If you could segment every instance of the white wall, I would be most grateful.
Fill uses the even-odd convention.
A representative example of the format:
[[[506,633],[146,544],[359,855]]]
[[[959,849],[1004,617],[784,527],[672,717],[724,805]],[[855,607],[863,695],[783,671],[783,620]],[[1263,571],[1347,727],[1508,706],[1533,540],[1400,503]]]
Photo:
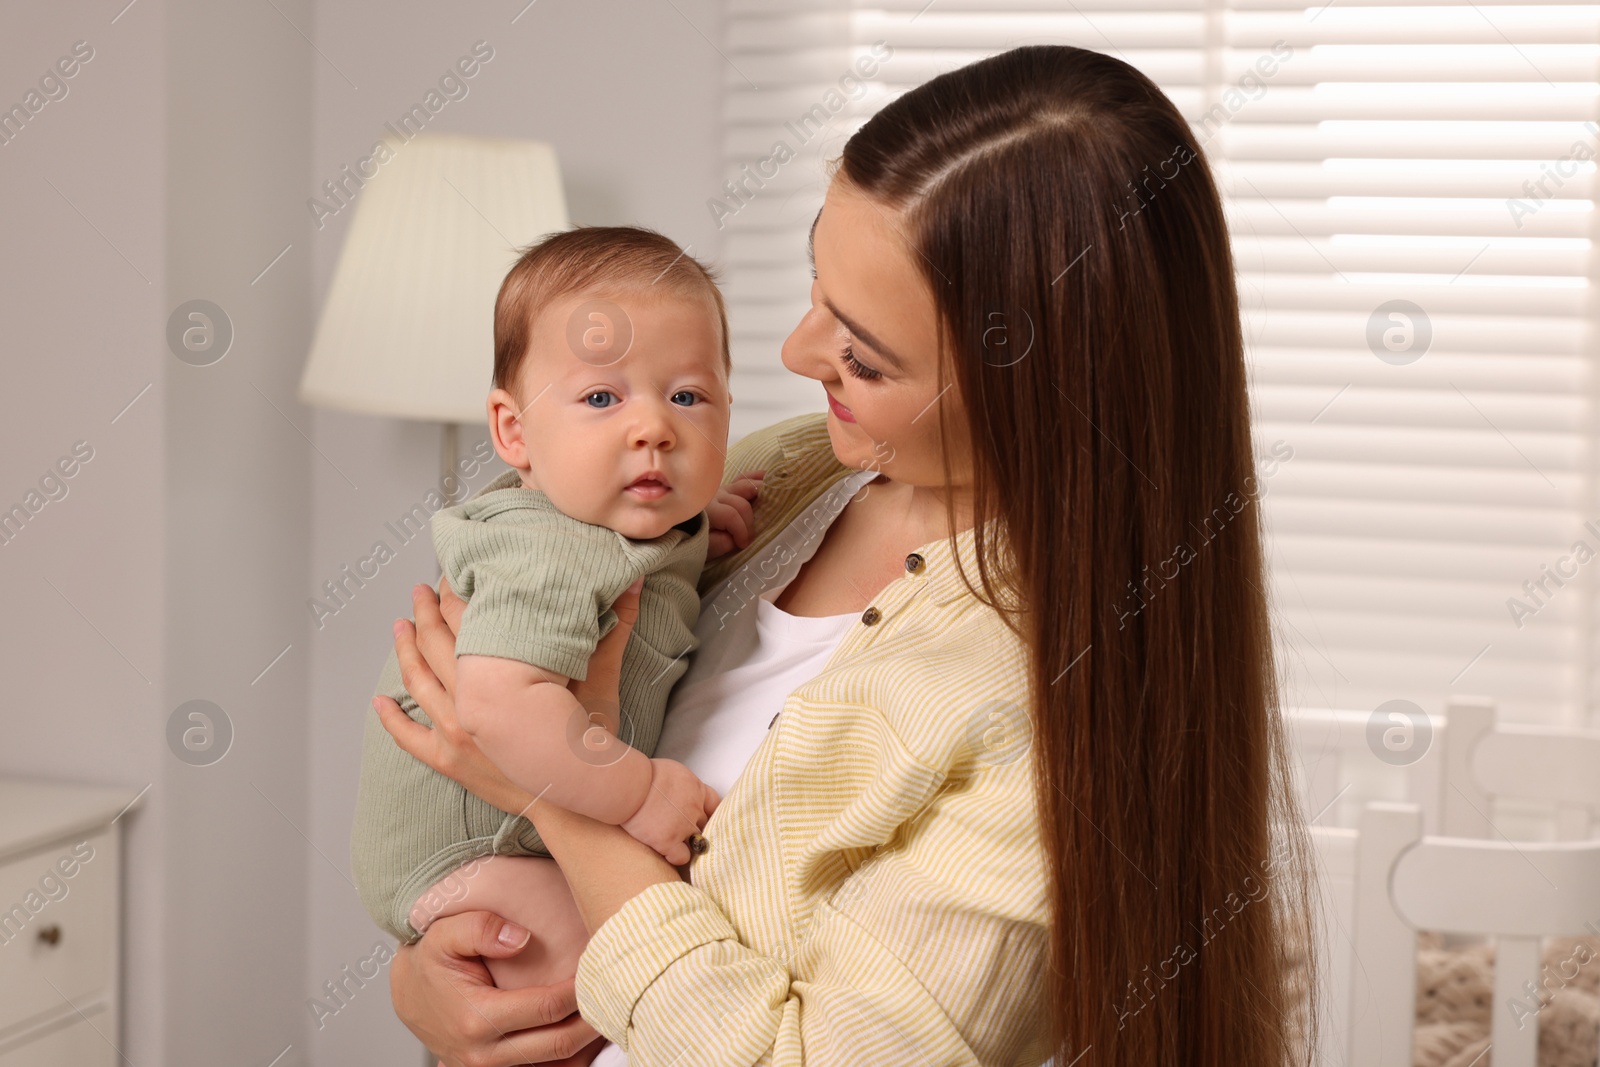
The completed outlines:
[[[483,39],[495,56],[469,84],[469,94],[441,109],[429,129],[546,140],[557,149],[574,223],[641,223],[661,230],[703,257],[716,257],[718,233],[703,203],[719,186],[721,86],[726,65],[700,33],[720,43],[719,5],[711,0],[634,0],[538,1],[512,23],[525,2],[451,4],[354,0],[319,5],[314,40],[325,57],[315,63],[315,152],[305,196],[367,151],[383,125],[417,102],[452,62]],[[312,467],[312,560],[301,598],[309,598],[384,538],[399,554],[330,618],[308,630],[311,659],[310,821],[312,843],[332,864],[315,859],[309,870],[311,931],[304,999],[322,994],[322,985],[368,955],[382,935],[369,921],[345,879],[363,714],[390,644],[391,620],[410,614],[408,588],[437,574],[430,547],[419,540],[401,548],[383,523],[411,509],[439,480],[439,430],[427,425],[321,411],[312,418],[314,442],[360,489],[320,461]],[[379,977],[311,1031],[316,1064],[415,1064],[417,1048],[390,1009],[385,977]],[[351,209],[343,210],[311,233],[314,301],[323,300]],[[485,435],[476,427],[463,431],[463,452]]]
[[[167,0],[167,256],[169,308],[197,298],[213,301],[230,317],[235,335],[231,350],[216,364],[196,368],[169,355],[166,361],[166,655],[169,706],[199,697],[216,702],[230,718],[235,737],[225,759],[204,768],[167,760],[165,943],[167,958],[166,1064],[277,1063],[281,1067],[309,1063],[304,1009],[294,987],[306,968],[307,876],[317,857],[306,848],[310,817],[307,788],[309,650],[298,590],[306,579],[310,473],[320,461],[304,436],[310,415],[292,402],[310,333],[308,223],[297,201],[310,160],[311,50],[301,32],[312,24],[311,0],[276,0],[266,5]]]
[[[112,1035],[126,1061],[144,1064],[259,1063],[308,1064],[300,987],[307,964],[307,725],[305,625],[299,600],[307,565],[309,445],[290,420],[307,417],[289,402],[310,327],[309,258],[287,259],[254,285],[258,272],[283,243],[307,244],[299,197],[310,162],[310,47],[289,22],[311,25],[309,0],[277,0],[277,6],[207,4],[201,0],[142,0],[134,5],[10,5],[0,43],[0,98],[7,107],[79,39],[94,51],[59,99],[46,104],[0,152],[0,231],[6,233],[1,315],[0,499],[8,510],[78,440],[94,457],[0,549],[0,565],[12,596],[0,646],[8,689],[0,772],[123,785],[144,797],[128,816],[124,1032]],[[238,335],[226,357],[209,368],[182,364],[166,347],[167,315],[179,303],[202,296],[224,307]],[[189,766],[168,751],[168,715],[193,697],[217,702],[236,731],[226,758],[209,767]]]
[[[162,460],[166,355],[162,339],[165,316],[164,0],[145,0],[112,25],[116,10],[79,4],[9,4],[0,33],[0,107],[10,108],[80,39],[94,49],[93,58],[69,81],[67,97],[46,104],[15,139],[0,147],[0,399],[0,507],[8,511],[77,440],[87,441],[94,457],[67,482],[68,496],[44,506],[0,551],[0,579],[8,593],[0,631],[0,667],[8,693],[0,717],[0,773],[127,785],[133,792],[162,778],[168,756],[163,739],[167,645],[162,626],[166,479]],[[145,808],[125,818],[129,858],[126,949],[145,980],[129,985],[123,1049],[134,1063],[161,1063],[161,1030],[167,1001],[162,975],[163,820],[170,799],[158,783],[145,797]]]

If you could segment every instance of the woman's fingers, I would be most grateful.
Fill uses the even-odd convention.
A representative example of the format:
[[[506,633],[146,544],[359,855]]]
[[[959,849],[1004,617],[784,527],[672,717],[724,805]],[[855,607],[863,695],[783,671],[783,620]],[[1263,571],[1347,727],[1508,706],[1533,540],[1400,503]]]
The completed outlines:
[[[425,709],[436,727],[445,723],[454,724],[454,713],[452,696],[441,683],[438,676],[420,651],[415,627],[408,620],[396,620],[394,645],[403,682],[407,691],[416,702]]]
[[[619,622],[600,641],[590,659],[586,678],[582,680],[573,679],[567,686],[588,713],[590,721],[617,721],[616,711],[619,707],[620,670],[624,652],[639,613],[639,596],[644,581],[640,578],[619,596],[612,605]]]
[[[373,699],[380,720],[402,749],[440,773],[456,780],[471,792],[503,811],[524,811],[534,803],[533,797],[510,781],[461,728],[456,718],[452,694],[446,690],[419,650],[412,624],[403,619],[395,623],[395,648],[405,689],[432,721],[432,729],[409,719],[392,699],[383,697]],[[613,682],[613,705],[617,701]]]
[[[423,754],[433,745],[433,730],[409,718],[393,699],[386,696],[374,696],[372,705],[382,724],[402,750],[416,758],[423,759]]]
[[[620,623],[626,625],[630,630],[636,621],[639,610],[639,600],[644,582],[644,578],[640,577],[621,594],[612,606],[618,615]]]
[[[550,1025],[529,1036],[550,1049],[549,1055],[561,1058],[539,1061],[546,1067],[585,1067],[593,1061],[603,1041],[598,1032],[576,1012],[561,1022]],[[522,1036],[512,1035],[520,1043],[512,1048],[526,1048],[526,1041]],[[584,1055],[590,1044],[596,1047]],[[510,1061],[520,1065],[523,1061]]]
[[[470,959],[474,957],[507,958],[515,955],[526,947],[531,934],[528,930],[492,912],[480,910],[459,913],[436,918],[429,926],[422,943],[432,957],[446,956],[458,959]],[[502,1024],[517,1029],[539,1024],[539,1020],[521,1021],[500,1020]],[[576,1009],[575,996],[571,1007],[568,1011]],[[564,1018],[565,1011],[552,1018]]]
[[[440,580],[439,603],[441,613],[444,620],[452,634],[459,634],[461,619],[467,603],[459,597],[450,586],[447,577],[441,576]]]
[[[455,686],[455,636],[442,615],[438,596],[430,586],[419,584],[412,589],[414,614],[417,632],[417,643],[422,656],[446,691],[453,694]]]
[[[705,813],[708,818],[714,811],[720,802],[718,794],[708,785],[704,785],[705,798],[703,808]]]
[[[437,918],[417,945],[401,947],[391,965],[391,993],[396,1013],[415,1034],[449,1064],[471,1063],[499,1067],[564,1060],[578,1053],[598,1035],[577,1013],[573,979],[552,985],[502,990],[496,988],[480,957],[511,956],[527,944],[528,932],[490,913],[479,911]]]
[[[644,578],[639,578],[612,603],[619,622],[599,643],[590,660],[589,677],[593,678],[597,670],[601,673],[602,684],[607,685],[613,693],[616,680],[620,678],[620,667],[624,652],[639,614],[639,600]]]

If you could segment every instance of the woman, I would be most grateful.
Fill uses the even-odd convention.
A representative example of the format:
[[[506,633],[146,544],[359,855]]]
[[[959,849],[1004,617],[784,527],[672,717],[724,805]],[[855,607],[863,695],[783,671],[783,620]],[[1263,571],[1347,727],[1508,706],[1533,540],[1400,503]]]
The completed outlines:
[[[848,141],[813,230],[813,306],[783,346],[784,365],[823,384],[830,410],[747,436],[729,451],[728,474],[767,467],[747,545],[706,572],[702,684],[766,655],[730,604],[835,631],[831,654],[788,697],[725,691],[717,729],[782,713],[709,823],[689,880],[624,834],[541,804],[529,812],[565,872],[592,935],[573,988],[493,991],[472,955],[496,955],[497,918],[468,915],[399,956],[391,972],[397,1011],[448,1063],[513,1064],[567,1056],[593,1036],[572,1003],[635,1063],[1035,1063],[1265,1065],[1309,1060],[1305,846],[1290,797],[1276,705],[1237,299],[1222,209],[1207,165],[1180,114],[1144,75],[1106,55],[1060,45],[1018,48],[934,79],[888,105]],[[424,661],[408,628],[396,632],[412,688],[440,730],[385,715],[400,743],[508,811],[527,806],[451,728],[449,635],[430,594],[416,600]],[[669,725],[696,693],[693,674],[674,693]],[[671,753],[705,775],[693,739]],[[814,513],[829,488],[857,494]]]

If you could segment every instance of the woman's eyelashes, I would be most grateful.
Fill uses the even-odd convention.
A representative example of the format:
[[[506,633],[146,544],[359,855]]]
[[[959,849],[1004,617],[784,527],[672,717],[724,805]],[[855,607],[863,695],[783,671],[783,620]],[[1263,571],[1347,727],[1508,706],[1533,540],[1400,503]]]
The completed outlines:
[[[848,372],[859,379],[868,380],[875,380],[882,376],[880,372],[860,362],[854,355],[853,346],[847,345],[841,354],[841,358]]]

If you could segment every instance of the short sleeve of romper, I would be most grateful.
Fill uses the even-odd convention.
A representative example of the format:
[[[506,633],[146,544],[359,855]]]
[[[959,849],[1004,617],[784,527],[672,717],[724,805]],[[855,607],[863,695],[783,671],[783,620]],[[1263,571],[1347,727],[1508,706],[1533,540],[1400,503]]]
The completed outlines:
[[[636,578],[659,567],[686,538],[672,532],[650,541],[634,541],[613,530],[574,519],[559,511],[543,491],[523,487],[514,469],[499,476],[470,501],[438,512],[433,519],[433,537],[440,564],[453,589],[467,602],[456,644],[456,655],[485,655],[517,660],[580,680],[586,677],[589,660],[600,639],[617,623],[612,603]]]

